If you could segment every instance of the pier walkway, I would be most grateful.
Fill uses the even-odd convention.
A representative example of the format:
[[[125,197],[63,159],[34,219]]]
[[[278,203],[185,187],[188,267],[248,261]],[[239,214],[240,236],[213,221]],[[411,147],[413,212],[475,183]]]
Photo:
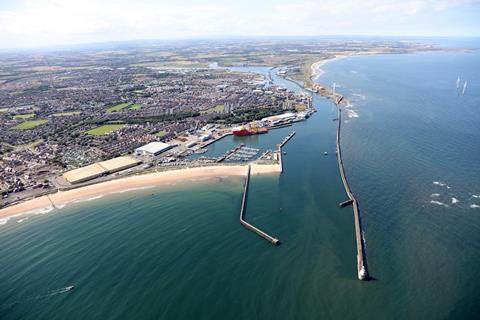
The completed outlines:
[[[249,164],[248,168],[247,175],[245,180],[243,196],[241,208],[240,213],[240,223],[245,227],[270,242],[274,245],[279,245],[280,241],[277,239],[271,236],[254,226],[250,224],[244,220],[245,216],[246,207],[248,190],[251,170],[251,166]]]
[[[338,112],[337,131],[337,136],[336,140],[337,148],[337,156],[339,168],[342,180],[344,187],[349,199],[341,204],[341,205],[345,206],[351,203],[353,206],[355,225],[356,238],[357,252],[357,264],[358,280],[368,280],[369,276],[367,263],[367,259],[365,251],[365,245],[363,237],[363,233],[358,203],[353,194],[349,185],[345,172],[341,151],[341,145],[340,141],[341,131],[341,114],[342,112],[340,106],[336,103]],[[339,99],[338,103],[339,102],[343,99]]]

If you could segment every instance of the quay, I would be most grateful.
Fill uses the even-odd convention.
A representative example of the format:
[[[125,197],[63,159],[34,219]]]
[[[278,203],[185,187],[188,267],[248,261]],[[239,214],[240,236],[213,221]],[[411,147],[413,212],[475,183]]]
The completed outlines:
[[[277,239],[269,235],[261,230],[250,224],[244,220],[245,216],[247,198],[250,176],[251,171],[251,167],[249,164],[248,168],[247,175],[245,180],[243,196],[241,208],[240,213],[240,223],[245,227],[270,242],[274,245],[279,245],[280,241]]]
[[[338,114],[337,136],[336,140],[337,148],[337,156],[338,164],[343,184],[346,192],[348,196],[349,200],[341,203],[340,206],[343,207],[352,204],[353,206],[355,225],[356,238],[357,254],[357,271],[359,280],[368,280],[369,276],[367,263],[367,259],[365,251],[365,245],[363,237],[363,233],[358,203],[352,192],[346,177],[342,156],[341,151],[340,135],[341,125],[341,113],[342,111],[338,103],[336,103]],[[338,100],[339,103],[343,97]]]

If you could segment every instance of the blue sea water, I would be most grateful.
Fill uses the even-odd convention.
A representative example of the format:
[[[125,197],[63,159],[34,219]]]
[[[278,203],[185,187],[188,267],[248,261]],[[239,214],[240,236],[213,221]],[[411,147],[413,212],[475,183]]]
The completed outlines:
[[[214,144],[207,154],[221,154],[240,142],[263,148],[272,148],[293,129],[298,133],[285,147],[285,172],[280,176],[254,176],[251,182],[246,219],[280,239],[283,245],[275,247],[238,224],[243,179],[220,177],[110,195],[97,200],[71,205],[44,215],[33,216],[20,223],[14,219],[0,227],[0,319],[282,319],[474,319],[480,312],[480,207],[480,154],[480,56],[478,52],[445,52],[401,55],[384,55],[347,58],[328,63],[318,81],[325,84],[336,82],[350,103],[351,116],[342,127],[343,156],[351,186],[360,204],[370,271],[375,281],[361,282],[356,279],[356,254],[352,208],[339,208],[337,204],[345,199],[335,156],[336,111],[332,103],[320,97],[314,97],[317,113],[309,120],[259,136],[242,138],[228,137]],[[469,82],[464,96],[456,88],[457,76]],[[62,289],[73,283],[76,289],[65,293]]]

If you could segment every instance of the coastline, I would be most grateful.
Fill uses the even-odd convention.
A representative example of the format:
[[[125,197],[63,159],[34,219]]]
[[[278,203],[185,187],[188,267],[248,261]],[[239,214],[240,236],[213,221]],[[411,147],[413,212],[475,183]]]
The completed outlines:
[[[209,178],[223,176],[245,176],[247,171],[247,165],[236,165],[227,166],[213,166],[207,167],[187,168],[130,176],[115,180],[111,180],[65,191],[61,191],[22,202],[15,205],[0,209],[0,225],[7,223],[9,219],[16,217],[45,213],[57,208],[61,208],[70,203],[85,201],[96,199],[109,194],[147,188],[180,181],[187,181],[202,178]],[[269,165],[252,164],[252,174],[271,174],[280,173],[280,166],[275,164]]]

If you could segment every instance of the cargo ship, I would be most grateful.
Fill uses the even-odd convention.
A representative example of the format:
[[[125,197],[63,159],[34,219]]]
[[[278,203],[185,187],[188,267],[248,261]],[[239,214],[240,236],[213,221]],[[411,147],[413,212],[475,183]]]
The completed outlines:
[[[243,126],[235,128],[232,131],[233,135],[238,136],[247,136],[259,134],[264,134],[268,132],[268,129],[266,128],[258,127],[250,125],[251,126]]]

